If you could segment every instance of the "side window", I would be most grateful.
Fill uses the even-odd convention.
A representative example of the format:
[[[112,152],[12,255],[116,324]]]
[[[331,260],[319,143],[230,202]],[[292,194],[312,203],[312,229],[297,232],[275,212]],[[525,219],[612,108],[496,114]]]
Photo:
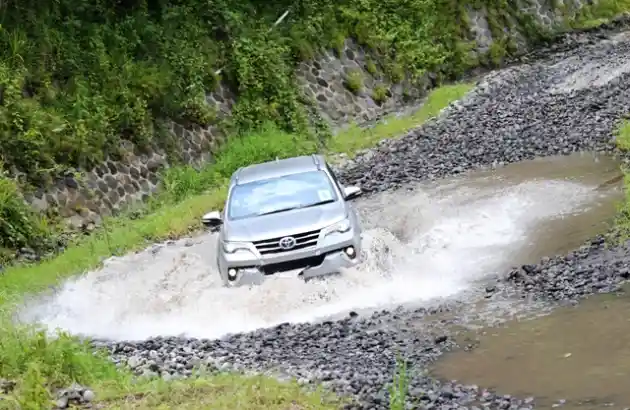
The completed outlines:
[[[339,182],[336,175],[327,163],[326,164],[326,169],[331,176],[339,191],[343,194],[343,190],[342,186]]]

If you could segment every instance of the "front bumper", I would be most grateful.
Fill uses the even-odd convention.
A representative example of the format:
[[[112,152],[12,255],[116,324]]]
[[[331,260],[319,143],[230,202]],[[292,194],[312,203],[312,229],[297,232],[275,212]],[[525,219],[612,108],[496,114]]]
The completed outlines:
[[[339,273],[344,269],[352,267],[359,263],[361,248],[361,240],[359,234],[350,231],[342,234],[336,234],[334,238],[327,238],[314,248],[285,252],[276,255],[264,257],[259,254],[247,251],[220,255],[219,268],[225,283],[234,286],[247,283],[258,283],[263,280],[265,276],[290,272],[295,272],[296,277],[307,279]],[[236,278],[229,275],[230,270],[236,270]],[[353,249],[349,254],[348,249]]]
[[[308,267],[299,273],[298,276],[307,279],[338,273],[343,269],[346,269],[354,266],[358,263],[359,257],[356,253],[359,249],[353,247],[355,254],[352,258],[346,254],[344,250],[335,251],[327,254],[321,264],[317,266]]]
[[[345,251],[342,250],[330,253],[325,256],[320,264],[316,266],[311,266],[301,269],[297,269],[285,271],[280,271],[269,274],[265,273],[262,269],[257,267],[251,268],[237,269],[237,277],[228,281],[230,286],[239,286],[246,285],[261,284],[266,276],[277,274],[290,273],[295,275],[295,277],[307,280],[315,278],[328,276],[339,273],[345,268],[349,268],[358,264],[358,257],[352,259],[346,255]]]

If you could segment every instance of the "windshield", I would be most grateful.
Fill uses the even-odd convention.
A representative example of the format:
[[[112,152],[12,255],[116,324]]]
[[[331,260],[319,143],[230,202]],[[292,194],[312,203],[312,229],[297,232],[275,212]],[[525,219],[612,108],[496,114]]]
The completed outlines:
[[[337,196],[330,179],[324,171],[311,171],[237,185],[233,188],[228,205],[228,217],[233,220],[299,208],[317,205],[322,203],[333,202],[337,200]]]

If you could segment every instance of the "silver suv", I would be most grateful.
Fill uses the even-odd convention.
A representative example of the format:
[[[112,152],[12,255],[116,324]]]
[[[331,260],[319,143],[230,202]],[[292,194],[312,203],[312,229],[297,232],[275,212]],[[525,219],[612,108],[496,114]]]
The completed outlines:
[[[294,270],[296,275],[306,280],[334,273],[357,264],[361,254],[361,229],[356,212],[348,201],[360,196],[362,192],[359,187],[342,187],[322,155],[312,155],[272,161],[238,169],[231,177],[225,206],[222,212],[212,211],[202,217],[203,224],[219,232],[217,258],[218,269],[225,287],[243,284],[245,277],[270,275],[282,272],[289,273]]]

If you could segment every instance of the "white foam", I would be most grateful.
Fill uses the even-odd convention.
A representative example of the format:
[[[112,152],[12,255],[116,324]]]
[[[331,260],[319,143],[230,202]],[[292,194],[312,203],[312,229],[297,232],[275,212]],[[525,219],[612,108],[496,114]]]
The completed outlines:
[[[67,282],[54,297],[32,306],[28,312],[30,320],[38,320],[52,328],[60,328],[78,334],[117,339],[140,339],[158,335],[186,335],[194,337],[218,337],[227,333],[251,330],[284,322],[304,322],[352,309],[371,308],[399,303],[424,301],[451,296],[467,288],[473,280],[509,266],[510,254],[522,246],[545,220],[578,211],[589,203],[594,196],[592,188],[578,183],[550,181],[532,181],[505,187],[489,185],[484,188],[419,189],[411,193],[400,191],[375,197],[361,203],[360,209],[367,227],[364,239],[366,261],[360,266],[345,272],[343,276],[325,281],[304,283],[296,279],[271,277],[260,286],[230,289],[222,288],[212,264],[215,241],[214,235],[203,235],[193,246],[185,246],[185,240],[165,247],[156,253],[148,251],[109,260],[103,268]]]

